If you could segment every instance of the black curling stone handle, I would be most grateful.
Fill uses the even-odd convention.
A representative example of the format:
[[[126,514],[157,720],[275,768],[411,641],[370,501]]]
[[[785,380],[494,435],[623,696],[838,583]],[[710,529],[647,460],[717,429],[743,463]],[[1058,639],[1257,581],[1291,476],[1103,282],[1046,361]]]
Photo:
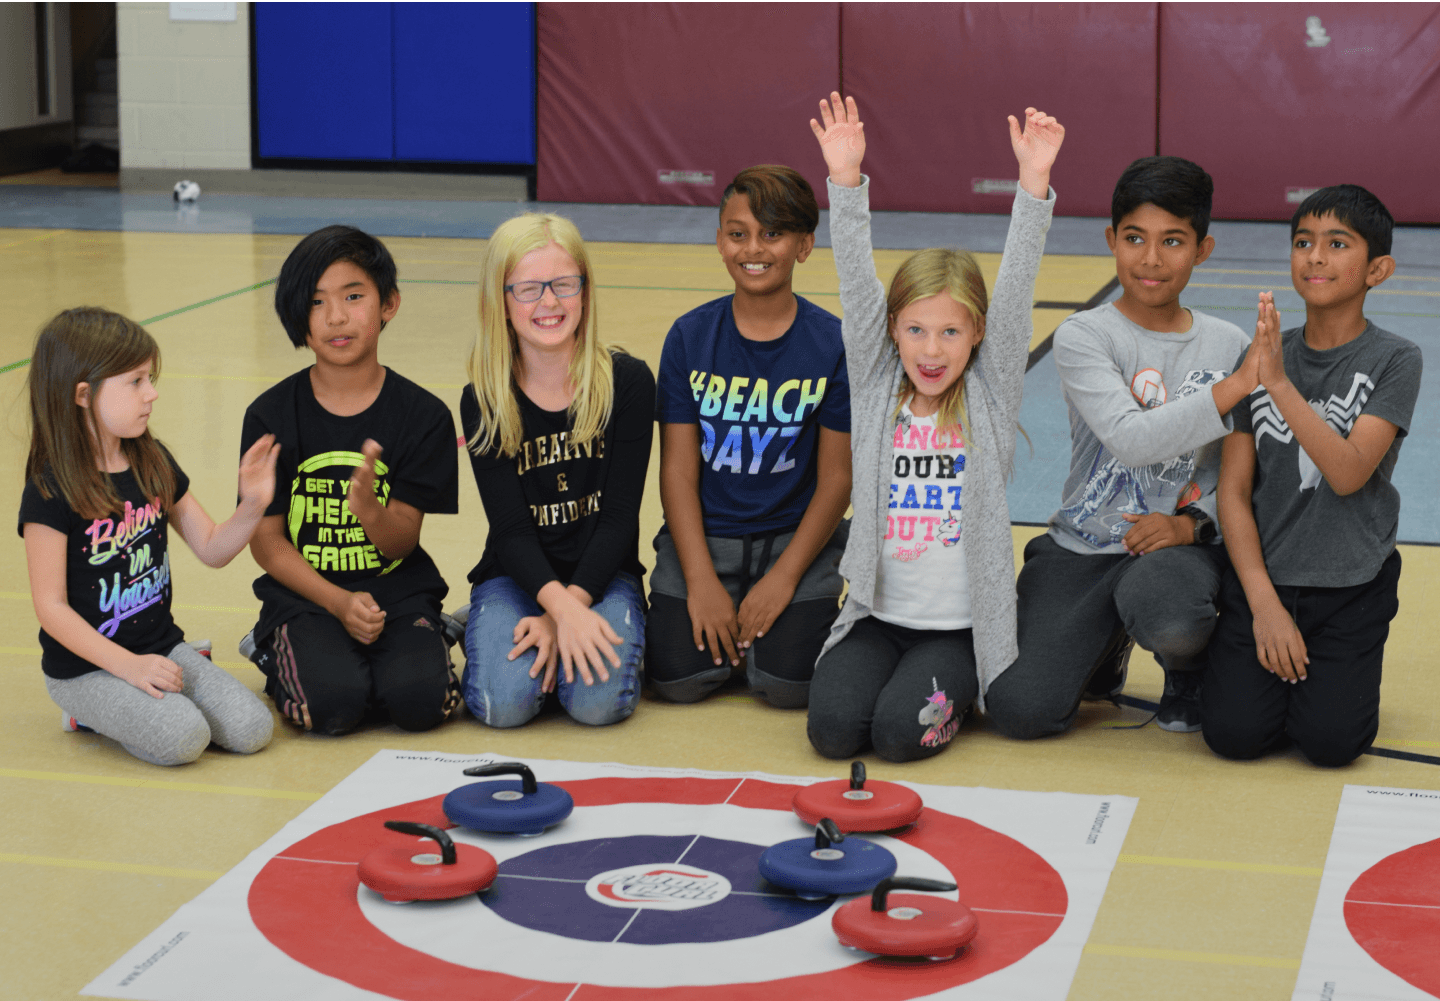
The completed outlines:
[[[905,889],[938,892],[953,891],[957,889],[956,883],[910,877],[891,877],[883,880],[873,889],[871,903],[871,911],[882,912],[887,910],[887,895],[893,889]]]
[[[434,839],[441,849],[442,865],[454,865],[457,860],[456,848],[452,840],[445,831],[430,825],[404,821],[385,821],[383,826],[396,832]]]
[[[522,791],[524,795],[534,795],[538,789],[538,784],[533,772],[528,766],[519,762],[506,762],[468,768],[463,771],[464,775],[472,777],[493,776],[511,774],[519,775],[522,782]]]

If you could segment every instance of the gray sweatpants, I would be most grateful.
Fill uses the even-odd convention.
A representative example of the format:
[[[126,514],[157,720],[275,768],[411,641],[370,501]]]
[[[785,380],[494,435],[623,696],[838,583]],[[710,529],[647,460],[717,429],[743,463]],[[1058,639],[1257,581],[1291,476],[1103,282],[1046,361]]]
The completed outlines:
[[[1001,732],[1020,739],[1059,734],[1073,725],[1084,690],[1121,630],[1153,654],[1167,671],[1199,671],[1205,668],[1207,645],[1216,623],[1216,598],[1227,559],[1223,545],[1174,546],[1141,556],[1072,553],[1042,534],[1028,542],[1017,585],[1019,657],[986,689],[986,714]]]
[[[132,755],[150,763],[168,766],[196,761],[211,741],[236,753],[252,753],[265,747],[272,737],[273,717],[269,708],[244,685],[185,643],[180,643],[167,656],[182,668],[182,691],[157,699],[104,670],[96,670],[72,679],[44,678],[52,700],[77,721],[120,743]]]

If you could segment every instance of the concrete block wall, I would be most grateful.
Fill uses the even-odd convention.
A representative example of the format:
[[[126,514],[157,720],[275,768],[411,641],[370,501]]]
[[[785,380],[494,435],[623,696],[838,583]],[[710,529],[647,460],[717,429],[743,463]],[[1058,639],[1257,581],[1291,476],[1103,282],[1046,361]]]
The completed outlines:
[[[235,22],[169,20],[169,3],[121,3],[117,7],[117,41],[121,162],[122,169],[150,167],[233,169],[251,168],[248,4],[238,2]]]

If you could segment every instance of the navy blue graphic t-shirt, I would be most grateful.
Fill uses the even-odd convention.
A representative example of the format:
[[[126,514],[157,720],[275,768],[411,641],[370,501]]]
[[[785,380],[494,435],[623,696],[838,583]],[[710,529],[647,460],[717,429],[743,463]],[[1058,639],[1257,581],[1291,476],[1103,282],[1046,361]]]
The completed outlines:
[[[839,318],[797,295],[797,314],[789,331],[773,341],[752,341],[742,336],[734,322],[730,295],[699,306],[675,321],[663,346],[657,390],[657,420],[662,423],[698,424],[701,437],[700,495],[706,534],[728,538],[798,526],[815,489],[818,427],[850,433],[849,391]]]

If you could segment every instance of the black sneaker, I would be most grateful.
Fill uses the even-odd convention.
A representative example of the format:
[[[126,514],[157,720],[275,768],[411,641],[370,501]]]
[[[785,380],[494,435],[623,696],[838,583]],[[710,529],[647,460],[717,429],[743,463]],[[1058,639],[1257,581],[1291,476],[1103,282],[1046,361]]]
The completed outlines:
[[[1122,631],[1117,633],[1110,647],[1102,656],[1100,663],[1083,692],[1084,700],[1114,700],[1124,689],[1128,675],[1128,664],[1135,641]]]
[[[1157,726],[1170,732],[1195,732],[1201,729],[1199,705],[1202,674],[1197,671],[1166,671],[1164,690],[1156,716]]]

